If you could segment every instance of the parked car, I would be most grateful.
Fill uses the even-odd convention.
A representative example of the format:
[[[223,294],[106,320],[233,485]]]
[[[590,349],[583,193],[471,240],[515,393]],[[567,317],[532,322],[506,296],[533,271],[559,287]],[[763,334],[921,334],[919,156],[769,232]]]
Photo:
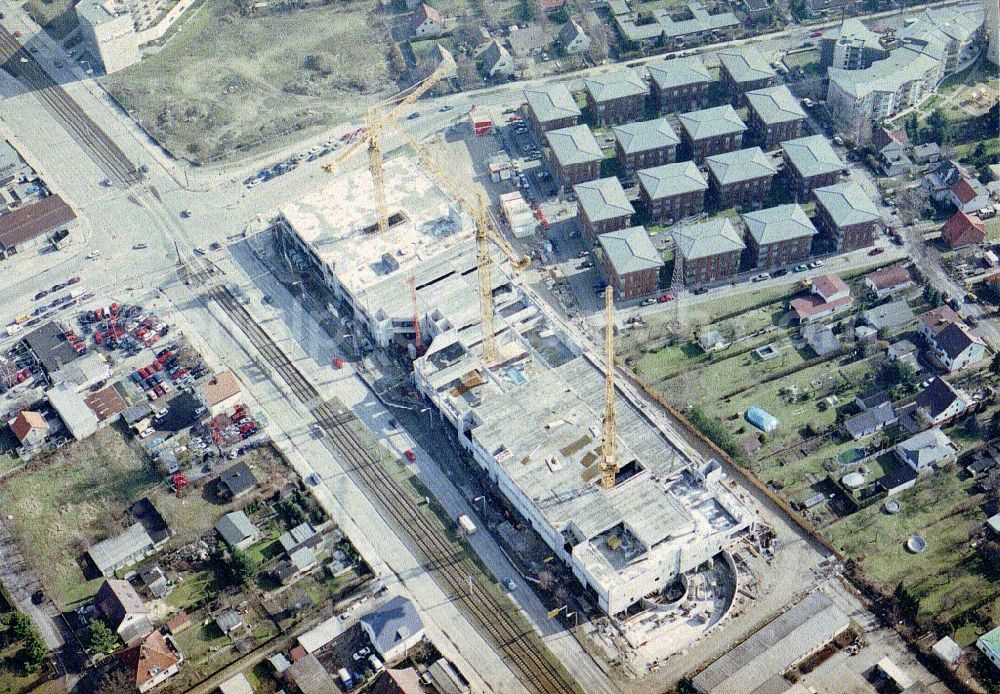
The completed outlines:
[[[824,261],[820,260],[816,260],[809,263],[808,267],[811,269],[815,269],[823,266],[824,265]]]
[[[404,457],[410,462],[416,462],[416,454],[410,449],[408,449],[403,452]]]
[[[885,249],[877,247],[872,249],[871,249],[868,254],[870,256],[876,256],[881,254],[885,252]]]
[[[796,265],[793,269],[794,270],[792,271],[797,273],[806,271],[808,268],[808,266],[804,264],[798,264],[800,265]]]
[[[750,281],[755,283],[765,281],[771,278],[771,274],[766,272],[756,275]]]

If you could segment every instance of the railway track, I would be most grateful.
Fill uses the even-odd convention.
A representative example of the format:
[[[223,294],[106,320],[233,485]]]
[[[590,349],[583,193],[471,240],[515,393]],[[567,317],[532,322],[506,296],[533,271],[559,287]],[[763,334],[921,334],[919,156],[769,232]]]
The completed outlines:
[[[54,82],[33,57],[6,28],[0,27],[0,54],[4,69],[36,94],[46,108],[63,126],[73,139],[85,149],[91,158],[113,182],[127,187],[142,181],[143,175],[106,133],[92,120],[61,86]]]
[[[504,656],[527,689],[545,694],[572,694],[578,689],[564,670],[547,660],[530,637],[530,627],[518,625],[508,613],[510,605],[474,578],[470,579],[461,554],[446,540],[357,436],[349,425],[355,418],[352,412],[338,413],[321,395],[290,360],[227,287],[218,285],[208,290],[208,297],[221,307],[260,352],[301,402],[309,407],[319,425],[338,452],[349,473],[362,484],[369,495],[398,527],[406,532],[431,575],[477,624],[478,628]]]

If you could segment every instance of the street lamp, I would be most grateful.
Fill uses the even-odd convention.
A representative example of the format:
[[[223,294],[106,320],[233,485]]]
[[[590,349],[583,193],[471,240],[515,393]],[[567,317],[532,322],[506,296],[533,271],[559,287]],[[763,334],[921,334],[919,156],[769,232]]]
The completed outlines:
[[[485,517],[486,511],[486,505],[485,503],[486,499],[485,495],[481,495],[476,497],[472,500],[474,505],[477,502],[482,501],[482,512]]]

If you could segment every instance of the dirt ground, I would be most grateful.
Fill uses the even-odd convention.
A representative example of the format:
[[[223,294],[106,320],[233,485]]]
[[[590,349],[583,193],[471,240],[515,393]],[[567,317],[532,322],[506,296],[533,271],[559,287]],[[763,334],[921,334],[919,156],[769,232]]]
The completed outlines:
[[[297,10],[256,17],[242,17],[234,0],[208,0],[194,7],[168,36],[162,49],[126,70],[102,78],[102,83],[121,104],[176,155],[203,163],[253,145],[280,144],[280,137],[361,116],[366,104],[396,92],[387,63],[388,44],[381,23],[370,20],[371,1],[357,0],[309,10]]]

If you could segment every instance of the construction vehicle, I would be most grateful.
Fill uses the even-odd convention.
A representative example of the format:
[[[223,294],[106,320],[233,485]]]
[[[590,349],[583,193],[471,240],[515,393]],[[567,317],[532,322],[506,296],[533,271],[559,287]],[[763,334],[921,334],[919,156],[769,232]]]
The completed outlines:
[[[332,173],[364,144],[368,145],[369,165],[373,181],[377,216],[377,229],[381,234],[388,229],[389,219],[385,195],[382,151],[380,141],[382,131],[400,119],[407,108],[435,86],[443,79],[454,73],[456,66],[453,56],[446,49],[437,46],[442,58],[436,69],[425,79],[415,85],[409,93],[402,97],[388,113],[380,115],[379,108],[393,103],[399,96],[381,104],[370,107],[366,114],[366,129],[364,135],[347,147],[332,161],[323,167],[326,171]]]

